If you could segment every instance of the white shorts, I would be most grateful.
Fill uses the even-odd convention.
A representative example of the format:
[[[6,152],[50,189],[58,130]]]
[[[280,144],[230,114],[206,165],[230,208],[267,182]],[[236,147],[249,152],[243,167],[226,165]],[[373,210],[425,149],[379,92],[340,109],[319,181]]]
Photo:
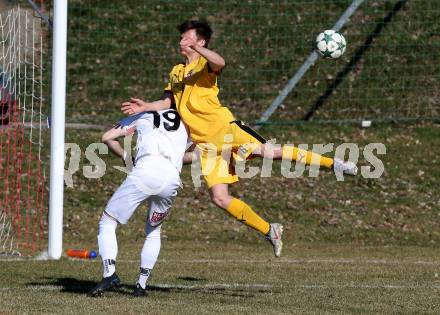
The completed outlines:
[[[173,198],[177,195],[177,191],[180,186],[180,180],[179,173],[175,166],[167,159],[159,156],[146,156],[138,160],[132,171],[110,199],[106,207],[105,212],[122,224],[126,224],[136,209],[143,201],[147,200],[148,204],[148,223],[152,226],[158,226],[169,214]]]

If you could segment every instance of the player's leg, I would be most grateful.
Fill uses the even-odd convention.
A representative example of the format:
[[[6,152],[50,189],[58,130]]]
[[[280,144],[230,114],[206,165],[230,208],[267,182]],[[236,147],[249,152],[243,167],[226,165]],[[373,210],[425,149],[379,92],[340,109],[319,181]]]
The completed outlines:
[[[312,151],[306,150],[292,146],[274,147],[269,143],[264,143],[252,152],[252,154],[257,156],[274,159],[289,159],[308,165],[315,165],[325,167],[343,173],[350,175],[356,175],[358,170],[356,165],[350,161],[345,161],[335,158],[335,159],[323,156]]]
[[[125,224],[132,215],[141,202],[148,198],[148,194],[139,189],[139,181],[145,177],[139,176],[134,172],[132,172],[113,195],[109,201],[99,222],[98,242],[99,252],[102,259],[103,267],[103,278],[88,294],[91,296],[97,296],[110,289],[121,284],[116,272],[116,261],[118,250],[116,233],[116,229],[119,223]]]
[[[270,224],[259,216],[249,205],[242,201],[229,195],[228,188],[228,184],[237,182],[238,178],[230,164],[231,155],[226,152],[219,152],[217,148],[223,148],[223,144],[220,140],[219,143],[214,143],[214,152],[210,152],[210,146],[206,146],[198,145],[202,172],[209,188],[211,199],[217,206],[225,210],[238,220],[265,235],[274,247],[275,254],[278,258],[281,252],[282,244],[281,240],[282,228],[281,224]],[[259,140],[246,131],[246,127],[237,121],[230,124],[230,129],[223,137],[230,136],[234,158],[239,158],[244,159],[251,153],[253,148],[261,144]],[[254,142],[250,146],[242,147],[237,154],[236,149],[243,143],[249,143],[251,138]]]
[[[143,296],[147,295],[146,287],[150,276],[159,256],[161,245],[161,225],[165,219],[169,216],[173,200],[176,195],[180,184],[179,173],[170,163],[169,166],[159,170],[160,176],[167,178],[166,182],[162,189],[148,198],[148,205],[149,210],[145,228],[146,236],[141,253],[140,273],[133,294],[136,296]],[[168,161],[164,160],[164,164],[169,163]]]
[[[139,275],[133,294],[136,296],[143,296],[147,295],[146,287],[150,276],[153,269],[157,261],[160,252],[161,246],[161,226],[151,226],[147,221],[146,228],[146,236],[143,247],[141,253],[141,263]]]
[[[315,165],[324,167],[345,173],[351,175],[357,175],[357,168],[355,164],[348,161],[344,161],[323,156],[312,151],[306,150],[293,146],[286,145],[282,147],[274,147],[269,143],[260,135],[254,130],[238,121],[235,121],[231,126],[231,131],[233,135],[235,144],[238,146],[238,155],[241,159],[245,159],[252,154],[252,155],[271,159],[288,159],[308,165]]]
[[[104,212],[99,222],[98,243],[99,252],[102,258],[103,266],[103,279],[87,294],[90,296],[97,296],[108,290],[120,285],[120,280],[116,273],[116,260],[118,249],[116,234],[116,230],[118,223],[116,220]]]
[[[229,194],[228,189],[228,184],[218,184],[211,187],[209,191],[212,202],[219,207],[225,210],[239,221],[260,232],[265,235],[269,232],[270,227],[268,222],[263,219],[257,214],[253,211],[251,207],[239,199],[233,197]]]
[[[229,193],[228,188],[228,184],[216,184],[211,187],[210,190],[211,201],[219,207],[225,210],[239,221],[256,230],[263,234],[272,243],[276,257],[280,256],[282,248],[282,243],[281,238],[283,230],[283,226],[277,223],[270,224],[262,218],[247,204],[241,200],[233,197]]]
[[[116,231],[118,224],[116,220],[104,212],[102,215],[98,225],[98,243],[99,253],[102,258],[103,264],[103,279],[111,276],[115,273],[116,269],[116,259],[118,251],[118,246],[117,242]]]
[[[260,147],[256,148],[252,153],[254,155],[266,158],[273,159],[288,159],[308,165],[315,165],[322,166],[328,168],[332,168],[334,162],[332,158],[325,157],[316,153],[293,146],[274,147],[269,143],[263,143]]]

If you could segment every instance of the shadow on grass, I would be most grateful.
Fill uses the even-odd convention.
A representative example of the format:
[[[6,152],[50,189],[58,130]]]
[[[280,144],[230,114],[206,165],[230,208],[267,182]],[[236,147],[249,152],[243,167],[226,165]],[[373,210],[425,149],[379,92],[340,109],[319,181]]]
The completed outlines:
[[[85,294],[98,284],[98,282],[86,280],[82,280],[68,277],[70,278],[43,278],[42,281],[36,282],[32,282],[25,284],[28,286],[41,288],[43,291],[45,287],[60,287],[60,292],[66,292],[80,294]]]
[[[160,284],[156,285],[148,285],[147,289],[148,292],[169,293],[191,293],[191,294],[195,293],[242,297],[253,297],[259,293],[275,293],[271,290],[265,289],[251,289],[234,287],[234,288],[205,285],[166,284]],[[27,283],[26,286],[32,287],[44,291],[45,289],[54,290],[54,287],[60,288],[60,292],[65,292],[83,295],[86,294],[99,283],[95,281],[83,280],[69,277],[70,278],[44,278],[40,281],[36,281]],[[126,295],[131,295],[135,286],[133,285],[122,284],[120,287],[111,289],[110,291]],[[191,282],[203,281],[206,279],[191,277],[179,277],[176,279]]]
[[[191,282],[203,281],[207,280],[203,278],[199,278],[188,276],[185,276],[181,277],[177,277],[178,280],[188,281]]]

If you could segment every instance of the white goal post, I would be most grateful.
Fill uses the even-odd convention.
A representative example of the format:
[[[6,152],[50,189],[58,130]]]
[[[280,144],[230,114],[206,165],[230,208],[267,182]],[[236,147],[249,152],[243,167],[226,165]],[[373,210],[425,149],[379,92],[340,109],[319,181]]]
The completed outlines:
[[[53,31],[52,66],[51,123],[51,148],[50,171],[49,223],[48,253],[50,259],[59,259],[62,254],[63,212],[64,182],[64,161],[65,155],[64,151],[65,133],[65,114],[66,92],[66,69],[67,47],[67,0],[54,0]]]

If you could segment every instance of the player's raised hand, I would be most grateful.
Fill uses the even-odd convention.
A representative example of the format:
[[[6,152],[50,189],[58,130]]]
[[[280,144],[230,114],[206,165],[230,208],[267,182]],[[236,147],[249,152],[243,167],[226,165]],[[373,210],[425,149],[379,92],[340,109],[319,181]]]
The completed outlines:
[[[131,98],[130,101],[124,102],[121,105],[121,111],[125,114],[131,115],[134,114],[141,112],[145,110],[144,108],[147,107],[147,103],[144,101],[140,99],[135,98]]]
[[[181,39],[180,44],[181,47],[184,48],[188,47],[193,49],[197,44],[197,41],[194,39],[190,37],[185,37]]]

